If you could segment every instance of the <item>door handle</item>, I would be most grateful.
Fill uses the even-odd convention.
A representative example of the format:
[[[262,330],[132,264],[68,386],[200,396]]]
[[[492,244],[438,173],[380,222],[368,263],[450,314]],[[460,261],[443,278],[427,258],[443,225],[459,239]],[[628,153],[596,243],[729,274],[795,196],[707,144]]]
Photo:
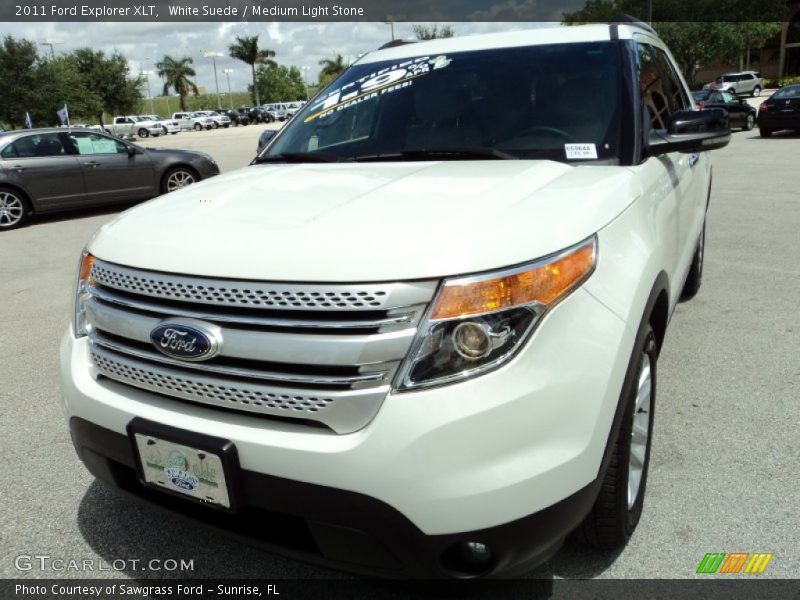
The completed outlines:
[[[692,168],[696,165],[699,160],[699,155],[697,154],[691,154],[688,158],[688,164],[690,168]]]
[[[91,161],[89,162],[82,163],[86,166],[89,166],[95,168],[101,165],[99,164],[102,164],[96,161]]]
[[[11,166],[10,169],[15,171],[18,173],[22,172],[24,169],[25,168],[20,165],[13,165],[15,166]]]

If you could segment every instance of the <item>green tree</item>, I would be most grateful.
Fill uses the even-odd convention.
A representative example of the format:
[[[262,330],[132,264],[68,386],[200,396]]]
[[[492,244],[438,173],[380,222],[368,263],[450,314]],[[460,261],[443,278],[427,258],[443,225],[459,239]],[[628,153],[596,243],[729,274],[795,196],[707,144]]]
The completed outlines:
[[[454,36],[454,32],[451,26],[443,26],[440,31],[437,25],[429,26],[414,24],[412,28],[418,40],[431,40],[441,38],[450,38]]]
[[[283,65],[272,67],[261,66],[257,67],[256,78],[257,90],[264,103],[301,100],[306,98],[306,89],[301,71],[296,67],[289,68]]]
[[[254,99],[255,105],[260,105],[259,89],[256,80],[256,65],[264,65],[267,67],[272,67],[276,66],[275,61],[271,59],[275,56],[275,51],[268,49],[259,49],[258,43],[259,35],[253,36],[236,37],[236,42],[229,46],[229,52],[231,57],[244,62],[251,66],[252,80],[252,87],[254,94]]]
[[[70,56],[60,56],[54,59],[43,61],[37,70],[37,77],[36,94],[40,99],[31,112],[31,116],[36,126],[53,125],[60,124],[56,112],[67,104],[71,123],[89,121],[102,110],[102,101],[98,95],[85,87],[83,78]]]
[[[24,39],[18,40],[9,35],[3,39],[0,45],[0,81],[2,81],[3,99],[0,103],[0,121],[12,126],[24,124],[25,113],[36,109],[40,99],[37,93],[39,60],[35,43]]]
[[[194,77],[196,73],[192,66],[194,60],[190,57],[185,57],[181,59],[175,59],[167,55],[160,62],[155,65],[157,70],[158,76],[163,78],[165,82],[163,92],[167,96],[171,87],[179,94],[181,111],[188,111],[187,107],[186,98],[190,92],[197,96],[199,92],[196,84],[189,78]]]
[[[124,114],[133,112],[142,96],[140,90],[143,83],[142,76],[130,78],[127,60],[118,51],[108,57],[101,51],[96,51],[89,48],[81,48],[68,55],[82,77],[85,88],[100,98],[101,108],[96,116],[103,125],[103,111],[113,114]]]
[[[611,21],[613,15],[622,13],[647,18],[652,9],[653,27],[670,49],[688,82],[693,85],[698,68],[721,59],[737,59],[745,54],[749,48],[760,46],[780,29],[778,23],[785,11],[783,0],[758,0],[758,10],[754,12],[752,0],[729,0],[725,5],[725,12],[720,14],[718,2],[686,0],[588,0],[583,9],[563,15],[565,24]],[[757,23],[746,22],[755,15],[762,20]]]

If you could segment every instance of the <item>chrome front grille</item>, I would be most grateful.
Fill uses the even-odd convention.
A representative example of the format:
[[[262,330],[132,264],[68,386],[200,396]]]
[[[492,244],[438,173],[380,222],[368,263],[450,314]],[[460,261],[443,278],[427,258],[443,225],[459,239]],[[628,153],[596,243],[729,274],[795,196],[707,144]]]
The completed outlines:
[[[109,288],[144,296],[205,304],[241,307],[260,307],[281,310],[312,310],[316,311],[367,310],[381,310],[389,306],[402,306],[424,302],[429,298],[427,281],[420,289],[415,284],[305,285],[275,284],[246,281],[232,282],[206,278],[191,278],[166,274],[147,272],[96,261],[93,270],[93,276],[98,283]]]
[[[171,398],[267,416],[295,418],[320,423],[341,434],[361,429],[374,417],[389,390],[393,376],[408,351],[425,308],[433,296],[437,281],[420,282],[340,285],[318,284],[287,284],[209,279],[139,270],[96,260],[92,270],[94,282],[86,309],[94,374]],[[218,354],[206,362],[191,362],[163,355],[150,342],[150,332],[164,320],[178,321],[182,318],[198,319],[221,328],[223,342]]]

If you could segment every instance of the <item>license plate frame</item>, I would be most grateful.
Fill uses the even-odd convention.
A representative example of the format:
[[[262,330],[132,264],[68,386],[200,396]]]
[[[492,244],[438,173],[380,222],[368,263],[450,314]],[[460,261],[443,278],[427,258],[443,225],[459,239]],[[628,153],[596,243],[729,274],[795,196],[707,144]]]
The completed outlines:
[[[229,513],[236,512],[239,505],[239,478],[240,470],[236,446],[229,440],[171,427],[137,417],[127,425],[128,436],[132,447],[137,477],[141,485],[198,504]]]

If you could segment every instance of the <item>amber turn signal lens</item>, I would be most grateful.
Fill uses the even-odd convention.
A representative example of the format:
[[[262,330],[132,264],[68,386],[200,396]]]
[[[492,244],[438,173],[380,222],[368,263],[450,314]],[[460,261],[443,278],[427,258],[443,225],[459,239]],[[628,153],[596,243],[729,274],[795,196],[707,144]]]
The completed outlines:
[[[472,278],[447,282],[440,292],[430,316],[430,320],[453,318],[493,312],[517,306],[535,303],[547,306],[568,293],[590,275],[595,263],[596,243],[595,238],[566,254],[558,255],[551,260],[538,262],[529,269],[498,277],[483,280]]]
[[[94,285],[94,279],[90,277],[92,269],[95,259],[93,255],[87,253],[82,257],[79,273],[79,282],[85,282],[89,285]]]

